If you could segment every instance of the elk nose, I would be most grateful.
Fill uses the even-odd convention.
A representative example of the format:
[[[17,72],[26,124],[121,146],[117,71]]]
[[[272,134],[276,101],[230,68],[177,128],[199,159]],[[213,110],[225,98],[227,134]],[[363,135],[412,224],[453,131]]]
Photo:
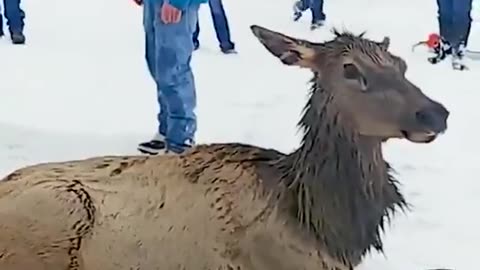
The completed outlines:
[[[447,127],[447,120],[449,115],[449,111],[445,107],[440,104],[436,104],[434,105],[416,112],[416,119],[424,128],[434,132],[439,133],[445,131]]]

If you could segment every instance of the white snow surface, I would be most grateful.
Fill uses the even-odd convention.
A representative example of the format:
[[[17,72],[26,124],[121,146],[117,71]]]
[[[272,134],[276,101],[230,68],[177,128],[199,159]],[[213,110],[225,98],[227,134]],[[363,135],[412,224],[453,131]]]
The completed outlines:
[[[386,35],[391,37],[391,50],[405,59],[409,66],[407,76],[429,96],[441,102],[450,110],[449,130],[435,142],[425,145],[396,140],[388,143],[385,148],[385,155],[396,171],[404,193],[413,210],[396,216],[384,235],[385,255],[372,253],[359,268],[363,270],[410,270],[445,267],[460,270],[478,269],[475,258],[479,255],[480,227],[480,188],[478,172],[479,130],[480,111],[478,107],[480,62],[469,62],[470,71],[453,71],[448,62],[433,66],[426,61],[426,51],[411,52],[411,45],[437,30],[435,1],[400,0],[325,0],[328,26],[314,32],[309,31],[309,13],[297,23],[291,22],[291,0],[224,0],[233,37],[239,51],[239,55],[222,55],[219,51],[208,8],[205,4],[200,11],[201,31],[201,49],[194,54],[193,63],[197,86],[199,127],[197,142],[244,142],[288,152],[298,145],[299,136],[296,125],[305,102],[311,73],[307,70],[284,66],[267,52],[251,34],[249,25],[257,24],[298,37],[319,41],[332,37],[330,27],[344,28],[357,33],[367,30],[367,37],[380,40]],[[44,0],[23,2],[27,15],[26,26],[27,46],[12,46],[7,38],[0,40],[0,177],[23,166],[44,162],[84,158],[97,155],[136,154],[136,143],[151,137],[156,127],[157,106],[154,85],[145,66],[141,10],[130,1],[106,0]],[[474,24],[470,44],[473,49],[480,48],[480,27]]]

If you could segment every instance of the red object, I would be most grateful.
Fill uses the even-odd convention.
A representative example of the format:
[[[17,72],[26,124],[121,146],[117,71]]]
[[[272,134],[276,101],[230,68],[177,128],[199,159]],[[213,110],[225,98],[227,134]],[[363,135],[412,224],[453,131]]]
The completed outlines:
[[[432,49],[437,47],[440,46],[440,42],[441,38],[438,34],[434,33],[431,33],[428,37],[427,42],[426,40],[426,45],[430,48]]]

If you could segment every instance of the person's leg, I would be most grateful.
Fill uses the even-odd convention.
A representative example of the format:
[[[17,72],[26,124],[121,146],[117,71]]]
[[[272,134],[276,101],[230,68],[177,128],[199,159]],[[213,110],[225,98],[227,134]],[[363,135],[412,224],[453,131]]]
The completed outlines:
[[[209,0],[209,5],[214,26],[218,42],[219,42],[221,50],[226,53],[230,52],[235,49],[235,44],[231,40],[229,25],[225,10],[223,6],[222,0]]]
[[[461,45],[465,46],[467,45],[470,32],[472,19],[471,18],[472,0],[454,0],[452,12],[453,14],[454,44],[451,45],[456,48]]]
[[[156,47],[155,36],[154,19],[156,15],[155,12],[155,6],[151,3],[154,1],[144,1],[143,12],[143,23],[145,35],[145,57],[147,66],[149,73],[155,82],[156,70]],[[154,154],[164,150],[166,146],[165,143],[165,138],[167,130],[167,113],[168,109],[164,98],[161,98],[161,93],[157,87],[156,91],[157,93],[157,99],[159,106],[159,112],[157,115],[158,129],[154,137],[150,140],[139,144],[138,150],[145,153]]]
[[[455,69],[462,70],[467,69],[463,62],[463,58],[465,54],[466,45],[467,43],[471,25],[471,19],[470,14],[472,6],[472,0],[453,0],[453,7],[452,11],[453,15],[453,22],[452,39],[451,43],[452,47],[452,67]]]
[[[311,0],[310,8],[312,13],[312,23],[321,22],[323,22],[324,21],[326,17],[324,13],[323,8],[324,1],[322,0]]]
[[[293,7],[294,15],[294,21],[295,21],[299,20],[302,16],[302,13],[308,9],[309,8],[310,0],[299,0],[295,2]]]
[[[10,32],[13,43],[18,44],[23,44],[25,41],[25,37],[23,33],[25,13],[20,6],[20,0],[3,0],[5,12],[5,16],[7,20],[7,24]]]
[[[452,51],[451,46],[453,30],[453,14],[452,16],[453,1],[457,0],[437,0],[437,15],[439,32],[441,39],[437,46],[434,49],[434,56],[428,58],[428,61],[433,64],[437,64],[445,59],[447,55],[450,55]]]
[[[173,152],[180,153],[188,147],[194,144],[194,137],[197,128],[196,116],[194,111],[196,106],[196,93],[194,77],[190,64],[193,51],[194,48],[192,38],[198,19],[198,5],[190,5],[182,14],[180,22],[173,24],[164,24],[158,15],[154,19],[156,54],[155,58],[156,65],[155,78],[159,91],[159,98],[163,100],[167,105],[167,122],[166,141],[168,150]],[[161,3],[157,3],[155,14],[160,14]]]
[[[310,6],[310,0],[297,0],[294,5],[296,10],[302,12],[306,11]]]
[[[437,0],[438,12],[438,21],[440,36],[446,41],[450,43],[453,37],[453,3],[458,0]]]

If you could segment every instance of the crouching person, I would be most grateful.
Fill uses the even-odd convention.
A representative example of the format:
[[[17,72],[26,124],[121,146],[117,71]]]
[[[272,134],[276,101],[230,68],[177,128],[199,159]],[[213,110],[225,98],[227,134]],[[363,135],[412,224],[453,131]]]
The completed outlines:
[[[156,84],[157,97],[160,111],[157,116],[158,122],[158,130],[153,139],[139,144],[137,148],[140,152],[153,155],[166,152],[181,153],[193,145],[197,122],[195,113],[196,101],[196,93],[195,84],[190,62],[194,48],[192,38],[198,18],[199,5],[207,0],[134,0],[138,4],[143,5],[144,13],[143,19],[145,34],[145,53],[147,65],[150,73]]]

